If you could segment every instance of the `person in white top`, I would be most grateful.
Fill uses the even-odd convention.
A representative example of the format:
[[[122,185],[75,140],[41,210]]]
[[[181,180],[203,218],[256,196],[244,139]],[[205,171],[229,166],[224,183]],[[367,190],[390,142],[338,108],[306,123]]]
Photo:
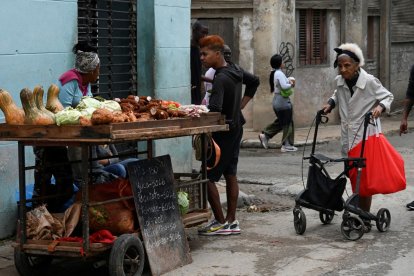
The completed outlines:
[[[278,133],[283,131],[282,141],[281,142],[281,152],[291,152],[298,151],[294,144],[293,108],[289,96],[282,96],[280,91],[290,89],[295,86],[295,79],[293,78],[288,79],[282,71],[284,65],[281,54],[276,54],[271,57],[270,62],[272,69],[269,78],[270,90],[274,95],[272,103],[273,109],[276,115],[276,119],[271,124],[267,125],[259,136],[262,146],[267,149],[268,147],[268,141]]]

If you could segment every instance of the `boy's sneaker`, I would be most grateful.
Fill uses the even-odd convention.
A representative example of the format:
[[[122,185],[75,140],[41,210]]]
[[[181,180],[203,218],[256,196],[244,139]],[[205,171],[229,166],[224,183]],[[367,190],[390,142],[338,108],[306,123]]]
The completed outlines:
[[[297,147],[289,145],[289,146],[282,145],[281,148],[281,152],[295,152],[299,149]]]
[[[238,220],[236,220],[231,223],[229,223],[229,230],[230,230],[232,235],[236,235],[241,233],[240,226]]]
[[[268,149],[268,140],[269,140],[264,133],[262,133],[258,135],[260,141],[262,146],[266,149]]]
[[[201,235],[209,236],[214,235],[228,235],[232,233],[228,233],[226,229],[228,228],[229,224],[226,222],[223,224],[214,219],[213,220],[209,222],[206,226],[199,229],[198,230],[198,234]]]
[[[414,201],[410,203],[405,206],[410,210],[414,210]]]

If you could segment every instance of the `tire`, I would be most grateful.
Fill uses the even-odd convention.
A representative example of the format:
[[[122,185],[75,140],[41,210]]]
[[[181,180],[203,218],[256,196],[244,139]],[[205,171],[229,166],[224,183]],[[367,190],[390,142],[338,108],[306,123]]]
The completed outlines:
[[[145,253],[144,248],[141,241],[137,236],[130,234],[123,234],[115,241],[110,253],[109,260],[109,276],[141,276],[144,268],[145,260]]]
[[[15,266],[17,270],[21,276],[35,276],[46,275],[49,266],[53,258],[49,256],[41,255],[30,255],[23,252],[21,250],[18,246],[14,250],[14,260]]]
[[[384,208],[382,208],[378,211],[377,215],[376,226],[379,232],[386,232],[389,228],[391,221],[391,215],[388,209]]]
[[[349,240],[354,241],[358,240],[359,239],[364,235],[365,231],[365,226],[363,222],[359,217],[351,216],[344,216],[343,220],[341,224],[341,232],[344,237]]]
[[[306,218],[305,214],[300,207],[295,207],[293,210],[294,221],[294,225],[296,233],[300,235],[302,235],[306,230]]]
[[[333,212],[331,213],[320,211],[319,213],[319,217],[321,221],[324,225],[330,224],[332,221],[334,217],[334,213]]]

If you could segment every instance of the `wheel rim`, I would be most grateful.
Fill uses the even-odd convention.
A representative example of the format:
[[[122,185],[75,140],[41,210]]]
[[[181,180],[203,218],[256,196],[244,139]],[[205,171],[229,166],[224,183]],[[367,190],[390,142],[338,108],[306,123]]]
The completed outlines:
[[[349,217],[344,219],[341,225],[341,232],[346,239],[355,241],[356,240],[360,239],[363,235],[365,230],[365,227],[361,219],[357,217]]]
[[[135,247],[129,247],[125,253],[123,263],[123,268],[126,276],[127,275],[135,275],[136,271],[139,269],[141,260],[140,256],[139,249]]]
[[[387,209],[381,209],[378,211],[376,224],[377,228],[380,232],[384,232],[388,230],[390,225],[391,220],[391,216],[389,210]]]

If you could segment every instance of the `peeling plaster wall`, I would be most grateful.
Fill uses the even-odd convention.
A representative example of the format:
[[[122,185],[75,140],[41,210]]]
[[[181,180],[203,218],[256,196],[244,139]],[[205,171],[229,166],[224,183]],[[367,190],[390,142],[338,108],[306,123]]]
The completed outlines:
[[[310,126],[317,111],[327,100],[332,94],[334,90],[334,79],[337,74],[337,70],[333,68],[332,64],[336,56],[334,51],[330,50],[340,44],[340,11],[329,10],[327,13],[328,31],[328,43],[327,47],[329,55],[328,60],[328,64],[317,66],[298,66],[295,71],[296,83],[294,103],[294,118],[295,126]],[[338,118],[337,112],[330,116],[330,123],[336,122]]]
[[[279,47],[282,42],[289,42],[294,46],[296,43],[296,33],[295,10],[294,1],[281,1],[267,0],[263,1],[255,0],[253,12],[254,16],[254,65],[255,71],[260,78],[261,84],[254,99],[253,114],[253,129],[259,131],[276,118],[271,104],[273,96],[270,92],[268,81],[271,68],[269,62],[272,55],[278,53]]]
[[[414,50],[413,43],[396,43],[391,45],[391,59],[390,57],[391,65],[391,70],[392,74],[391,81],[391,91],[394,95],[395,99],[393,103],[393,107],[402,110],[402,103],[405,97],[408,84],[409,76],[412,64],[414,66]]]

